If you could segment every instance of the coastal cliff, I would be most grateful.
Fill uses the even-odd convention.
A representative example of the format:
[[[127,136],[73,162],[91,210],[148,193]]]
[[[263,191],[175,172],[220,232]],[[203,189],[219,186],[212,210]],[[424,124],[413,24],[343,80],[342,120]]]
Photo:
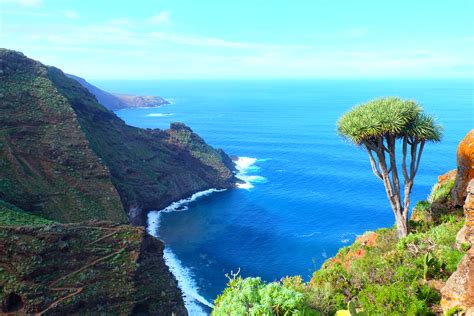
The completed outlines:
[[[0,118],[0,199],[11,203],[23,209],[48,218],[64,222],[82,221],[94,218],[125,222],[127,218],[118,193],[111,180],[110,171],[93,150],[81,126],[78,116],[67,100],[48,77],[49,68],[14,51],[2,49],[0,53],[0,93],[1,97],[0,108],[1,113]]]
[[[173,124],[169,130],[143,129],[128,126],[112,112],[96,101],[96,97],[75,80],[68,77],[59,69],[44,65],[12,50],[0,49],[0,227],[0,290],[1,312],[8,313],[68,314],[75,313],[98,314],[128,314],[187,315],[180,291],[163,258],[163,243],[147,234],[144,228],[132,226],[125,223],[143,224],[147,210],[163,208],[172,202],[189,196],[198,191],[214,188],[232,188],[236,181],[231,160],[222,150],[217,150],[208,145],[188,127],[180,123]]]
[[[0,55],[2,74],[0,92],[2,96],[1,110],[0,159],[0,198],[23,209],[51,219],[63,222],[102,219],[124,222],[128,212],[131,221],[137,224],[144,224],[144,211],[163,208],[172,202],[189,196],[201,190],[233,187],[236,180],[231,170],[230,159],[223,151],[212,148],[183,124],[173,124],[170,130],[144,129],[128,126],[112,112],[101,105],[91,93],[75,80],[68,77],[59,69],[45,66],[14,51],[2,49]]]

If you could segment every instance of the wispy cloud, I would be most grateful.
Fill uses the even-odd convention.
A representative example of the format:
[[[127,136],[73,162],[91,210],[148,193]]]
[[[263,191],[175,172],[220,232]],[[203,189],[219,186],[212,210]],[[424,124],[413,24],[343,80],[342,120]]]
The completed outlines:
[[[168,11],[163,11],[153,16],[148,19],[151,23],[156,24],[162,24],[169,23],[171,19],[171,13]]]
[[[9,3],[19,5],[25,7],[39,7],[42,3],[42,1],[40,0],[1,0],[5,3]]]
[[[1,44],[28,52],[36,52],[31,57],[56,65],[71,73],[98,78],[111,77],[122,78],[168,78],[271,77],[348,77],[405,76],[420,75],[431,76],[441,73],[454,76],[472,73],[474,66],[464,50],[446,51],[424,45],[411,45],[409,49],[402,49],[395,45],[357,45],[356,39],[370,35],[369,29],[357,27],[319,34],[314,37],[321,40],[294,42],[261,42],[229,37],[222,37],[203,34],[192,34],[169,31],[150,32],[150,28],[159,29],[149,20],[124,17],[96,23],[64,23],[60,29],[56,23],[32,24],[11,23],[5,26]],[[66,17],[79,18],[75,12],[57,11],[45,13],[65,21]],[[155,16],[160,23],[170,22],[170,15],[162,12]],[[42,14],[34,9],[24,11]],[[340,42],[338,46],[332,44],[331,40]],[[81,21],[87,17],[81,15]]]
[[[71,10],[67,10],[64,12],[64,16],[69,19],[78,19],[79,17],[79,16],[75,11]]]
[[[148,34],[151,38],[163,41],[171,42],[177,44],[183,45],[198,46],[218,47],[231,48],[247,48],[254,47],[256,44],[241,42],[224,40],[224,39],[209,37],[202,37],[185,35],[181,34],[162,32],[152,32]]]

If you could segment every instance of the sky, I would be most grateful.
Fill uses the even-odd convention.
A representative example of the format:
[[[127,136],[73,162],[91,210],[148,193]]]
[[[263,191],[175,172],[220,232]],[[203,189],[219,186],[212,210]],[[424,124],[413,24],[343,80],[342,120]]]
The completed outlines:
[[[401,0],[395,1],[345,0],[146,0],[0,0],[0,47],[21,51],[29,57],[87,79],[242,79],[285,78],[474,78],[474,0]]]

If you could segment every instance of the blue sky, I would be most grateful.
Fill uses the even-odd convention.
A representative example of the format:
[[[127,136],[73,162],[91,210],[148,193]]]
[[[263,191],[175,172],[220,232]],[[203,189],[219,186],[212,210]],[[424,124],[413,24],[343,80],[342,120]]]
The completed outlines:
[[[285,0],[206,0],[192,1],[177,0],[135,1],[113,0],[0,0],[1,20],[0,38],[2,47],[18,50],[33,58],[80,76],[91,79],[255,78],[474,78],[474,0],[397,1]]]

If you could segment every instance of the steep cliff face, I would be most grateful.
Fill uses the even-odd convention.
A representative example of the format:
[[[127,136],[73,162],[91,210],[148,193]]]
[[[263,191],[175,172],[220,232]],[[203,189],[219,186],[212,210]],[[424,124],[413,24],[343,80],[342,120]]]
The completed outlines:
[[[48,68],[37,62],[29,59],[17,52],[0,49],[0,112],[0,198],[24,209],[57,221],[68,222],[86,220],[91,218],[106,219],[122,222],[127,220],[117,191],[112,183],[109,170],[93,151],[80,125],[77,115],[66,99],[48,78]]]
[[[224,153],[215,149],[208,145],[198,136],[182,124],[173,124],[170,130],[148,129],[135,128],[127,125],[113,113],[102,107],[90,93],[77,82],[67,77],[59,70],[55,68],[48,68],[48,77],[68,101],[77,115],[79,122],[87,137],[91,147],[110,169],[112,180],[116,187],[127,210],[134,209],[150,210],[163,208],[174,201],[188,196],[199,191],[211,188],[228,188],[233,187],[236,180],[227,163],[230,158]],[[137,216],[131,216],[137,218],[143,223],[141,215],[139,211]],[[186,137],[174,137],[184,133]]]
[[[20,53],[3,49],[0,54],[2,69],[1,102],[0,159],[0,198],[23,208],[62,222],[87,220],[93,218],[126,221],[125,211],[159,209],[174,201],[208,188],[230,188],[236,183],[226,154],[211,147],[184,125],[175,125],[168,131],[135,128],[127,125],[113,113],[98,103],[95,97],[77,81],[67,77],[57,68],[45,66],[24,56]],[[143,212],[131,212],[133,222],[143,224]]]
[[[176,286],[176,282],[168,270],[163,260],[163,244],[146,233],[142,227],[134,227],[127,225],[118,225],[107,222],[85,222],[73,224],[59,224],[20,226],[2,226],[0,233],[0,288],[1,312],[27,314],[65,315],[78,313],[83,314],[106,314],[187,315],[180,292]]]

